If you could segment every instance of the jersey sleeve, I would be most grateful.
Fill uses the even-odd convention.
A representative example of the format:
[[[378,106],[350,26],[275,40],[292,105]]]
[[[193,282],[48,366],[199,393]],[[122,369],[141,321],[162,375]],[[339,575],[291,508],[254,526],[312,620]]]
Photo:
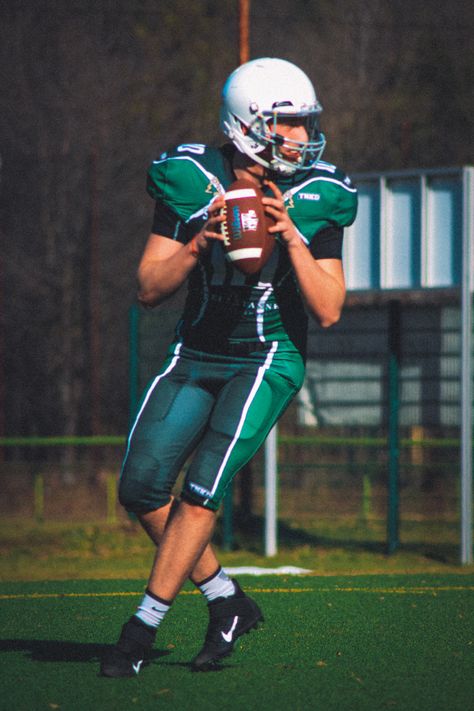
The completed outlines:
[[[160,200],[156,200],[151,232],[155,234],[164,236],[183,243],[187,242],[188,238],[185,224],[173,210]]]
[[[357,211],[357,190],[348,177],[341,171],[331,164],[319,163],[317,168],[305,179],[301,181],[290,190],[291,198],[287,198],[289,214],[313,255],[317,259],[333,258],[342,259],[342,241],[344,228],[352,224],[355,219]]]
[[[350,178],[337,169],[334,174],[324,175],[320,175],[318,180],[321,194],[321,208],[326,217],[327,223],[334,226],[343,227],[349,226],[354,222],[357,212],[357,191]]]
[[[205,211],[215,192],[212,183],[213,176],[208,172],[203,164],[199,150],[204,154],[205,147],[195,146],[180,146],[175,150],[165,153],[157,160],[153,161],[149,167],[147,175],[147,191],[150,196],[170,209],[185,223],[199,215],[200,211]]]
[[[342,259],[343,228],[338,226],[330,226],[325,228],[324,228],[315,235],[309,246],[310,251],[315,259]]]

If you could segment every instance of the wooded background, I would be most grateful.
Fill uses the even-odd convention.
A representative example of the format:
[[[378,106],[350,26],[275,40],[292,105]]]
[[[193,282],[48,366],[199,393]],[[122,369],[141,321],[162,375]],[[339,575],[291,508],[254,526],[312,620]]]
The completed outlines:
[[[63,0],[3,0],[0,4],[0,226],[2,242],[0,270],[0,434],[25,435],[124,434],[128,424],[128,311],[135,298],[135,270],[151,224],[153,204],[144,189],[147,164],[167,147],[182,142],[222,142],[218,121],[221,88],[227,75],[238,63],[238,2],[234,0]],[[324,109],[322,125],[329,142],[324,157],[349,172],[462,165],[474,162],[474,2],[456,0],[441,5],[435,0],[254,0],[250,14],[250,57],[276,56],[298,63],[313,80]]]

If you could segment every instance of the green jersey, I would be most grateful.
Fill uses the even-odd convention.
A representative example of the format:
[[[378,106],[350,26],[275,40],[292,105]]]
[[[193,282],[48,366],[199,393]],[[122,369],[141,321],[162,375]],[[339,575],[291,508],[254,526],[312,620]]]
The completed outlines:
[[[262,344],[279,341],[279,350],[286,348],[305,354],[307,317],[285,244],[277,238],[275,247],[269,260],[258,274],[247,277],[232,266],[219,242],[212,243],[209,251],[203,255],[189,277],[188,290],[183,316],[177,328],[177,336],[187,347],[208,352],[225,352],[227,347],[244,342]],[[209,206],[216,195],[224,193],[236,178],[232,168],[232,156],[235,149],[232,145],[214,148],[199,144],[185,144],[161,155],[149,168],[147,191],[157,202],[153,232],[187,243],[199,231],[206,220]],[[357,192],[350,179],[333,165],[320,161],[314,169],[289,176],[272,175],[272,179],[282,191],[288,212],[302,239],[316,259],[340,258],[342,228],[351,224],[355,219],[357,207]]]

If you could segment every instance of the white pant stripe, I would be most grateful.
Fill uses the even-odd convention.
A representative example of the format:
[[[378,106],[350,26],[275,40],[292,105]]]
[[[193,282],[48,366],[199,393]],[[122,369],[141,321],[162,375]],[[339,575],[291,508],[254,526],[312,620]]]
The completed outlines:
[[[124,467],[130,450],[131,442],[133,435],[141,415],[153,391],[160,380],[173,370],[179,359],[179,355],[182,344],[178,343],[175,349],[173,358],[170,364],[164,372],[160,374],[154,379],[147,392],[139,411],[131,428],[128,439],[126,451],[122,465],[121,474],[123,473]]]
[[[264,375],[270,366],[278,346],[278,342],[274,341],[264,363],[259,367],[255,381],[243,408],[241,416],[234,436],[217,474],[211,493],[213,496],[219,484],[228,461],[239,438],[245,422],[249,408],[263,380]],[[203,504],[205,505],[208,503],[208,499]]]

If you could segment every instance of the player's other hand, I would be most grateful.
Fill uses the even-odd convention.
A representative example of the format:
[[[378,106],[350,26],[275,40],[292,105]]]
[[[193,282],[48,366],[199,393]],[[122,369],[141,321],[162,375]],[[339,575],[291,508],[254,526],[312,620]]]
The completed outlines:
[[[289,215],[285,206],[283,196],[280,190],[274,182],[270,180],[265,180],[265,184],[271,189],[275,197],[266,196],[262,199],[266,212],[275,219],[275,224],[267,230],[273,234],[279,233],[281,238],[288,246],[293,243],[299,243],[301,240],[294,224]]]

